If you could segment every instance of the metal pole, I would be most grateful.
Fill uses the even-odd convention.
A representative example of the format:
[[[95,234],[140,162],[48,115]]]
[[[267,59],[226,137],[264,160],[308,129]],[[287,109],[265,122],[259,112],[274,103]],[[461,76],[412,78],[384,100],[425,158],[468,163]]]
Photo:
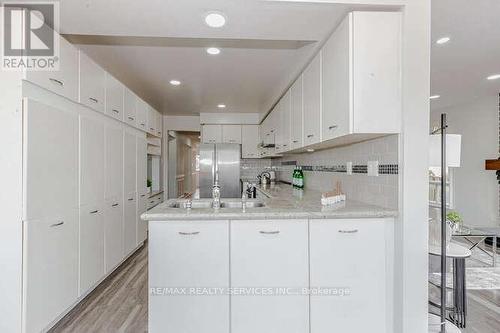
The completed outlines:
[[[446,252],[446,224],[447,226],[446,217],[446,183],[447,179],[446,154],[446,134],[447,122],[446,115],[444,112],[441,116],[441,307],[440,311],[441,317],[441,333],[446,333],[446,306],[447,304],[446,299],[447,293],[446,274],[447,267]]]

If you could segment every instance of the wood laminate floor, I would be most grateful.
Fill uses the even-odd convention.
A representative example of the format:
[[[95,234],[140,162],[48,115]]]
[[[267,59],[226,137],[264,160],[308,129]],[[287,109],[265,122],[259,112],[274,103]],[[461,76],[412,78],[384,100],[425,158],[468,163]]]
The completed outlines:
[[[55,326],[50,332],[55,333],[65,332],[78,333],[106,333],[123,332],[138,333],[147,332],[147,314],[148,292],[147,288],[148,274],[147,257],[148,259],[147,243],[141,248],[119,268]],[[468,326],[462,333],[500,333],[500,290],[469,290],[468,295]]]

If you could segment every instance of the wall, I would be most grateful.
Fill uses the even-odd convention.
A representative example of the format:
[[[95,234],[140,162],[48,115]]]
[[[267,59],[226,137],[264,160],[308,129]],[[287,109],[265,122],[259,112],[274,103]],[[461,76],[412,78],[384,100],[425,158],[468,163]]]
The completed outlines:
[[[499,151],[499,110],[498,95],[492,95],[468,103],[435,110],[431,111],[431,129],[435,126],[440,126],[440,113],[447,113],[449,127],[447,131],[451,134],[462,134],[461,167],[452,169],[454,188],[454,209],[462,215],[465,224],[479,226],[499,226],[499,188],[495,172],[485,170],[485,160],[497,158]]]
[[[287,156],[273,161],[273,165],[278,168],[278,176],[280,180],[291,182],[294,167],[286,162],[296,161],[297,165],[304,166],[305,182],[306,188],[324,191],[329,191],[333,189],[337,181],[341,182],[343,190],[349,199],[390,208],[397,209],[398,205],[398,177],[397,173],[398,153],[398,135],[389,136],[344,147],[330,149],[309,153]],[[383,173],[375,177],[366,175],[366,166],[368,161],[379,161],[379,169]],[[345,166],[347,162],[351,162],[357,167],[355,173],[347,175]],[[307,171],[307,169],[320,170],[322,171]],[[392,165],[391,169],[385,167]]]
[[[271,169],[272,164],[271,159],[240,159],[240,177],[243,181],[256,182],[257,180],[257,176],[264,171]]]
[[[163,118],[163,133],[167,133],[168,130],[181,131],[187,131],[200,132],[200,116],[176,116],[164,115]]]

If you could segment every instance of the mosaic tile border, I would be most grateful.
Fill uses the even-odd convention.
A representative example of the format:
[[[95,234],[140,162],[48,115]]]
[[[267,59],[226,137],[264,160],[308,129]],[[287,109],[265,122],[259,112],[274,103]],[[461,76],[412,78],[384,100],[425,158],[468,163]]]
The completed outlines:
[[[330,166],[320,166],[300,165],[295,161],[287,161],[285,162],[281,162],[281,166],[300,166],[304,171],[321,172],[330,172],[345,173],[347,172],[347,168],[345,164],[336,165]],[[395,175],[399,174],[399,164],[380,164],[379,167],[379,174],[391,175]],[[352,170],[353,174],[368,174],[368,165],[353,165]]]

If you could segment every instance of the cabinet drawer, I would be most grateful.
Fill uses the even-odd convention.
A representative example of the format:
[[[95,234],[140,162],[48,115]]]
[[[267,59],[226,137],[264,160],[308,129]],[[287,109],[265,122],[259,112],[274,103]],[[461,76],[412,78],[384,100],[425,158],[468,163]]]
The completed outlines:
[[[78,50],[63,38],[56,34],[56,38],[59,38],[60,47],[59,66],[59,70],[43,71],[25,71],[24,75],[24,79],[62,96],[74,101],[78,101]]]
[[[124,101],[124,88],[123,84],[108,73],[106,73],[106,99],[105,112],[110,116],[123,121],[124,117],[124,111],[123,107]]]
[[[79,102],[99,112],[104,112],[105,96],[105,71],[94,62],[84,53],[80,49],[79,54]]]

